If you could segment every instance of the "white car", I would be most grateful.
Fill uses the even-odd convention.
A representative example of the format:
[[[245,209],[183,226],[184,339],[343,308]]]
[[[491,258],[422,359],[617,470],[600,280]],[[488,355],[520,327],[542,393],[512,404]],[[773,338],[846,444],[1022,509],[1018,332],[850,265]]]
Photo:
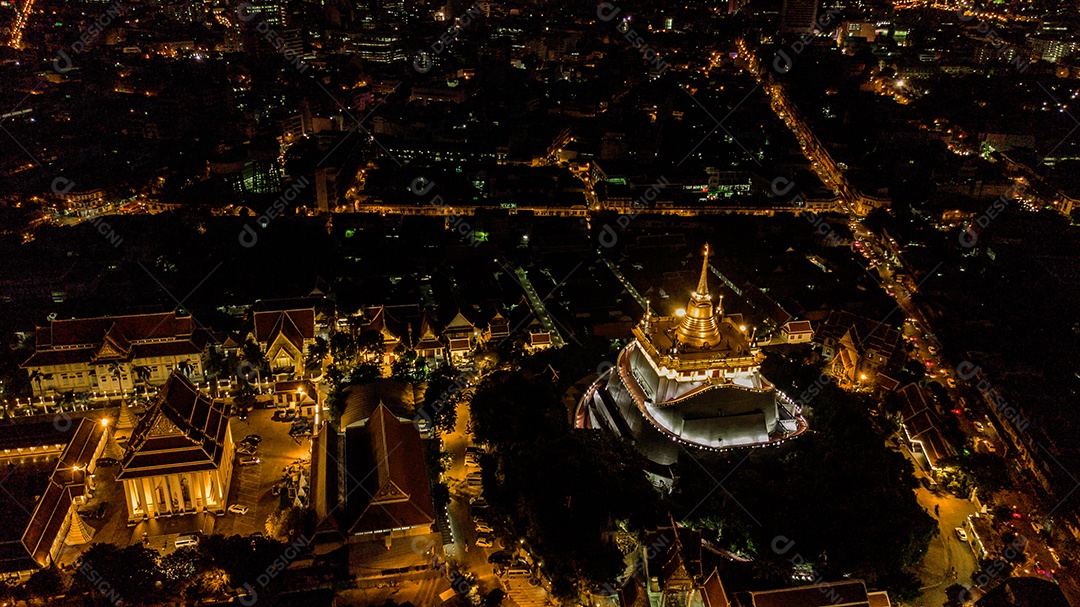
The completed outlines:
[[[239,458],[239,464],[243,466],[260,464],[261,460],[258,457],[247,456]]]
[[[238,504],[233,504],[228,507],[228,511],[235,514],[242,515],[246,514],[249,510],[249,508],[245,506]]]
[[[476,541],[476,546],[481,547],[487,548],[493,546],[493,537],[486,535],[479,535]]]
[[[963,542],[968,542],[968,537],[965,530],[960,527],[956,527],[954,530],[959,540]]]
[[[489,524],[482,522],[476,521],[475,524],[476,530],[481,533],[493,533],[493,528]]]

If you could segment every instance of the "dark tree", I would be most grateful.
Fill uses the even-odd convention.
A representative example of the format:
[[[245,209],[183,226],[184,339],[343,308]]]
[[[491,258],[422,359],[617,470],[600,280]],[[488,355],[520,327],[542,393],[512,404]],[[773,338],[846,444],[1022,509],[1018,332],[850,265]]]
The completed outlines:
[[[155,593],[155,582],[160,575],[157,566],[158,552],[138,543],[121,549],[111,544],[96,543],[83,554],[78,573],[74,577],[73,589],[92,593],[99,592],[101,581],[107,582],[125,603],[136,603],[150,599]]]
[[[64,589],[64,577],[54,565],[50,567],[41,569],[33,573],[25,584],[27,592],[32,596],[44,601],[47,599],[62,593]]]

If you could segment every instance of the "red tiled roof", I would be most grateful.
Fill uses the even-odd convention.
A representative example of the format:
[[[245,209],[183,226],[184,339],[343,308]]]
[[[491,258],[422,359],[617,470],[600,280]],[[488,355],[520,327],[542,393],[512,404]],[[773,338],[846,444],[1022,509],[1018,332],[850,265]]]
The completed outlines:
[[[181,373],[174,371],[159,392],[153,404],[140,419],[133,431],[117,479],[136,478],[180,471],[209,470],[219,467],[225,454],[229,422],[222,405],[203,394]]]
[[[278,331],[286,330],[286,335],[295,345],[299,342],[298,348],[302,348],[302,341],[315,338],[315,313],[313,308],[277,311],[254,312],[254,332],[256,341],[264,344],[272,342]]]
[[[40,350],[34,353],[31,357],[21,364],[22,368],[70,364],[84,362],[88,362],[93,359],[96,349],[92,348],[80,348],[78,349],[54,350]]]
[[[869,592],[868,596],[870,607],[891,607],[891,601],[887,593],[883,591]]]
[[[369,502],[351,528],[350,533],[376,532],[395,528],[429,525],[434,522],[434,511],[420,437],[414,423],[399,421],[385,405],[380,404],[367,422],[367,429],[370,440],[371,455],[375,462],[375,478],[378,488],[369,495]]]
[[[190,339],[180,341],[137,344],[133,346],[134,358],[142,358],[168,356],[198,355],[204,351],[209,337],[204,331],[199,330],[194,333]]]
[[[811,324],[809,321],[801,320],[803,321],[794,321],[787,323],[784,327],[785,330],[790,333],[808,333],[813,332]]]
[[[703,585],[702,592],[702,596],[705,607],[729,607],[729,602],[722,583],[715,568]]]
[[[37,328],[37,351],[20,366],[23,368],[151,357],[189,354],[194,355],[204,352],[209,336],[206,331],[195,329],[192,317],[180,317],[174,312],[154,314],[52,321],[49,326]]]
[[[750,592],[752,607],[834,607],[849,606],[868,607],[869,603],[865,585],[861,580],[828,583],[821,583],[808,586],[775,590]]]
[[[916,383],[910,383],[899,391],[901,398],[901,408],[900,412],[902,420],[906,422],[914,417],[921,412],[927,410],[929,405],[921,388]]]
[[[132,342],[149,339],[172,338],[180,336],[191,335],[194,330],[194,324],[190,316],[180,316],[174,311],[160,313],[122,316],[111,316],[83,319],[57,320],[51,321],[49,326],[38,329],[39,338],[38,345],[53,346],[100,344],[106,334],[111,329],[118,331],[128,340]]]
[[[89,466],[106,429],[97,418],[82,418],[73,436],[58,460],[47,488],[38,503],[22,537],[22,543],[33,560],[41,566],[47,565],[50,550],[66,519],[74,498],[82,495],[85,491],[84,478],[73,472],[73,468],[77,466],[84,471]]]
[[[899,381],[896,380],[882,373],[878,373],[875,378],[878,386],[887,391],[894,391],[899,385]]]

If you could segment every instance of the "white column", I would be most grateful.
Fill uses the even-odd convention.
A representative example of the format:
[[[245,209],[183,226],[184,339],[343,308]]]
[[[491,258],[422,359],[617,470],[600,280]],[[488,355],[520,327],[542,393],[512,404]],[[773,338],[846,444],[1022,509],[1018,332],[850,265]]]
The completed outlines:
[[[147,516],[152,517],[156,516],[157,512],[156,501],[156,496],[153,495],[153,491],[150,485],[148,477],[139,478],[141,489],[143,493],[143,500],[144,510]]]
[[[129,479],[124,479],[123,484],[126,504],[129,517],[129,521],[134,520],[137,496],[133,482]]]

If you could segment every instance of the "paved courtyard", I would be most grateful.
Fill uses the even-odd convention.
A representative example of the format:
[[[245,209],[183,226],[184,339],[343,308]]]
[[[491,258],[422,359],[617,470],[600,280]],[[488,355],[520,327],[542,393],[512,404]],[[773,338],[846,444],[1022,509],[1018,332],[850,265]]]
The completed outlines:
[[[243,515],[228,513],[219,519],[216,532],[227,536],[235,534],[248,535],[257,532],[265,533],[265,522],[270,515],[278,509],[281,499],[271,493],[273,485],[282,483],[286,468],[299,459],[310,459],[310,437],[291,437],[288,433],[291,423],[271,420],[274,409],[255,409],[250,412],[247,420],[240,420],[237,416],[231,419],[231,428],[234,442],[238,442],[251,433],[263,437],[255,456],[261,459],[261,463],[250,466],[236,465],[229,493],[228,504],[240,504],[248,507],[250,511]]]

